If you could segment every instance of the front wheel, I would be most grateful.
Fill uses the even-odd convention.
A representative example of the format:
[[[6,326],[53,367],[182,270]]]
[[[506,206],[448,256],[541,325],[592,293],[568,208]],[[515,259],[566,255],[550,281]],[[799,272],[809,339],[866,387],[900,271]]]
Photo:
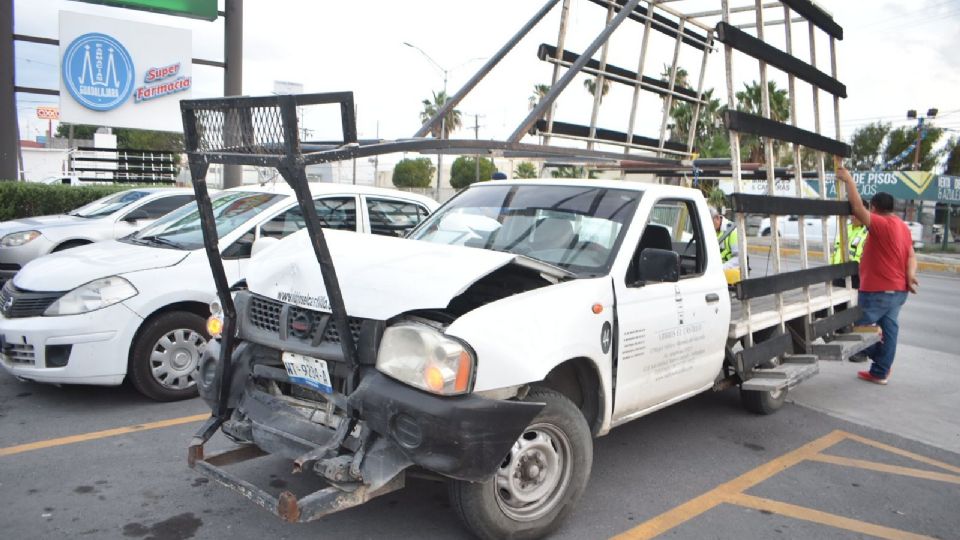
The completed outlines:
[[[780,390],[770,391],[740,390],[742,404],[746,410],[755,414],[764,415],[769,415],[780,409],[785,402],[788,389],[784,388]]]
[[[525,400],[547,404],[519,437],[493,477],[484,482],[451,481],[449,490],[451,505],[467,528],[481,539],[524,539],[539,538],[556,529],[578,500],[587,484],[592,466],[592,436],[583,414],[568,398],[552,389],[538,388],[531,391]]]
[[[128,369],[128,376],[135,387],[144,395],[157,401],[173,401],[195,397],[198,393],[196,383],[199,363],[209,337],[206,331],[204,318],[191,312],[175,311],[162,314],[146,322],[140,331],[131,350]]]

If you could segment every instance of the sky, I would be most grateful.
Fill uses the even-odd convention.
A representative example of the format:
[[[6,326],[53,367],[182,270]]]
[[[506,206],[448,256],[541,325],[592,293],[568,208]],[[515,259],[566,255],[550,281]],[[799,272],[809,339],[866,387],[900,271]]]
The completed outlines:
[[[442,88],[446,69],[448,93],[455,93],[543,4],[543,0],[486,0],[482,2],[432,0],[341,2],[310,0],[244,0],[244,94],[270,94],[276,80],[302,83],[306,92],[355,91],[360,138],[402,138],[412,136],[420,126],[421,101]],[[878,120],[898,126],[916,125],[905,117],[907,109],[939,108],[937,124],[960,136],[960,0],[818,0],[845,30],[844,40],[837,42],[838,78],[847,85],[849,97],[840,103],[840,137],[848,137],[856,128]],[[452,136],[459,138],[505,139],[525,118],[534,85],[550,82],[552,67],[535,56],[540,43],[556,44],[560,10],[557,6],[460,105],[464,127]],[[223,59],[223,24],[93,5],[71,0],[15,0],[15,33],[57,38],[59,11],[66,10],[191,29],[194,58]],[[16,42],[16,83],[21,86],[58,88],[58,49],[53,46]],[[603,27],[606,11],[588,0],[572,0],[566,49],[581,52]],[[636,70],[643,25],[627,20],[612,37],[608,63]],[[593,101],[579,75],[557,102],[557,120],[588,125]],[[633,89],[614,83],[600,110],[599,126],[627,132]],[[56,103],[57,97],[18,94],[21,136],[32,139],[46,130],[46,122],[35,119],[35,106]],[[642,92],[636,133],[656,137],[659,132],[663,102],[657,96]],[[673,40],[654,32],[643,74],[657,78],[673,55]],[[222,96],[222,69],[194,65],[194,98]],[[704,85],[726,101],[723,49],[709,55]],[[306,113],[304,124],[316,138],[334,137],[340,128],[336,117],[322,111]],[[797,82],[798,121],[803,129],[815,129],[810,85]],[[737,52],[733,65],[735,87],[759,79],[757,62]],[[832,96],[820,92],[822,133],[837,136]],[[674,0],[665,5],[688,12],[719,9],[720,0]],[[794,23],[794,55],[809,62],[807,23]],[[696,82],[703,54],[683,46],[678,60]],[[829,42],[820,31],[815,42],[819,70],[830,73]],[[781,48],[785,43],[783,25],[766,27],[764,38]],[[769,77],[781,87],[787,87],[787,77],[772,67]],[[783,20],[782,8],[764,10],[767,20]],[[753,14],[738,14],[733,24],[752,22]],[[730,0],[733,6],[752,5],[752,0]],[[706,19],[711,27],[720,19]]]

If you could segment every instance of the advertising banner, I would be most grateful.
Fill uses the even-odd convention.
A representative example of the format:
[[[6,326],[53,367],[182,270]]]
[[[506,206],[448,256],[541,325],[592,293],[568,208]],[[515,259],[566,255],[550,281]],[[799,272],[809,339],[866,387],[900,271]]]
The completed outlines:
[[[149,11],[166,14],[200,19],[212,21],[218,18],[217,0],[77,0],[91,3],[133,9]]]
[[[960,203],[960,177],[941,175],[920,171],[853,171],[853,175],[861,196],[868,199],[877,193],[883,191],[891,194],[894,198],[902,200],[920,200],[946,202],[955,204]],[[828,173],[826,185],[828,198],[836,198],[836,186],[833,174]],[[814,180],[806,180],[811,188],[816,189],[818,182]]]
[[[192,86],[192,35],[188,30],[62,11],[60,15],[60,120],[69,123],[168,131],[182,131],[179,100],[190,98]]]

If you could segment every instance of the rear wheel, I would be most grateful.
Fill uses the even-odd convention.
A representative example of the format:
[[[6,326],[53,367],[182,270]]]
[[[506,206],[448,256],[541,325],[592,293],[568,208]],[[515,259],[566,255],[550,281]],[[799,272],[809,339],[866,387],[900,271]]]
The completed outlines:
[[[788,390],[784,387],[783,389],[774,391],[762,391],[746,390],[740,389],[741,401],[745,409],[755,414],[766,415],[771,414],[781,408],[785,401]]]
[[[198,366],[209,337],[206,331],[204,318],[189,312],[177,311],[162,314],[146,322],[139,333],[131,350],[128,369],[128,374],[134,386],[144,395],[157,401],[173,401],[195,397],[197,393],[196,381],[198,374]]]
[[[587,483],[592,465],[592,436],[583,414],[569,399],[554,390],[539,388],[531,391],[525,401],[547,403],[544,408],[519,437],[493,477],[484,482],[451,481],[449,493],[452,506],[468,529],[482,539],[517,539],[540,538],[555,530],[580,497]]]

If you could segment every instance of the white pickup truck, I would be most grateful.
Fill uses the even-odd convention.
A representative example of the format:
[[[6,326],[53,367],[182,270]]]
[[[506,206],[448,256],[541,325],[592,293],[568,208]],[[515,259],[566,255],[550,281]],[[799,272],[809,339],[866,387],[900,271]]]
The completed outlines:
[[[854,292],[844,288],[821,294],[814,285],[800,301],[783,300],[778,309],[742,310],[731,298],[707,204],[697,189],[619,181],[539,179],[473,184],[422,223],[406,240],[324,231],[357,354],[356,366],[346,360],[333,302],[306,231],[300,231],[260,252],[250,262],[246,290],[235,293],[236,323],[229,380],[225,380],[218,346],[211,344],[200,364],[199,392],[213,409],[232,411],[226,421],[207,424],[208,434],[192,444],[190,464],[288,521],[307,521],[402,487],[406,469],[416,467],[449,481],[452,506],[472,532],[482,538],[539,537],[554,529],[579,498],[590,477],[593,439],[624,423],[709,390],[740,386],[746,407],[764,414],[779,408],[789,387],[817,372],[817,355],[792,353],[828,345],[794,344],[780,325],[809,321],[815,311],[852,301]],[[300,499],[288,491],[276,497],[230,474],[222,465],[267,453],[293,460],[295,471],[313,471],[331,486]],[[242,447],[204,459],[203,440],[218,428]]]

